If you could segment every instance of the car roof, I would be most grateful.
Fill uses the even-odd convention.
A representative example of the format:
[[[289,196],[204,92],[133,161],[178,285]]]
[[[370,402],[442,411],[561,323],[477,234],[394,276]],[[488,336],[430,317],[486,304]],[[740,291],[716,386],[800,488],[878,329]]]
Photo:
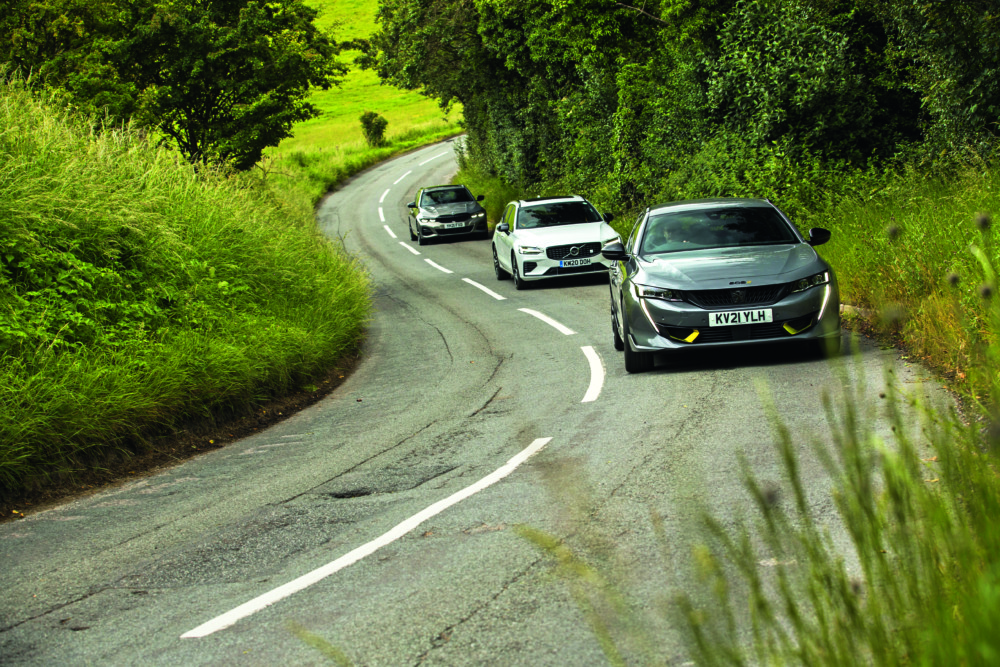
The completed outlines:
[[[650,214],[657,213],[668,210],[673,211],[695,210],[735,206],[748,207],[775,208],[773,204],[767,199],[749,198],[737,198],[717,198],[673,201],[649,207]]]
[[[427,186],[421,189],[425,191],[432,191],[454,189],[468,189],[465,185],[461,184],[452,184],[448,185],[443,185]]]
[[[519,200],[520,205],[528,205],[530,206],[544,203],[562,201],[586,201],[581,195],[563,195],[561,196],[552,196],[529,198]]]

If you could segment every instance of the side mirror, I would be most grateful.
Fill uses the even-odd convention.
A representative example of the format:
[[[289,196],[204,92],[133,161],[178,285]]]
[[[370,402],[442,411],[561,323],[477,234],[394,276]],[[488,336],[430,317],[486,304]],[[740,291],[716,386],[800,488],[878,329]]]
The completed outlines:
[[[496,231],[504,234],[509,233],[510,228],[508,223],[502,222],[495,227]]]
[[[619,261],[626,260],[629,256],[623,245],[620,241],[612,241],[603,247],[601,251],[602,256],[606,259],[614,261]]]
[[[479,195],[476,197],[476,201],[482,201],[485,199],[485,195]]]
[[[414,200],[413,202],[409,202],[406,206],[408,207],[406,208],[415,208],[416,206],[416,204]]]
[[[823,244],[829,241],[831,237],[831,232],[826,229],[817,227],[809,229],[809,237],[808,244],[815,247]]]
[[[603,218],[605,222],[610,222],[615,219],[615,217],[612,213],[608,212],[603,215]]]

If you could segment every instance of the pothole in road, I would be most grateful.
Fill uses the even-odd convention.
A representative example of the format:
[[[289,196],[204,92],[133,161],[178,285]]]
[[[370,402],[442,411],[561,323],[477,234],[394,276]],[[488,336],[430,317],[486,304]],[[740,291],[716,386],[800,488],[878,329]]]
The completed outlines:
[[[438,465],[412,466],[398,468],[382,468],[377,470],[352,472],[341,475],[309,491],[309,495],[319,495],[337,499],[356,498],[380,494],[396,493],[412,489],[455,470],[456,466]]]

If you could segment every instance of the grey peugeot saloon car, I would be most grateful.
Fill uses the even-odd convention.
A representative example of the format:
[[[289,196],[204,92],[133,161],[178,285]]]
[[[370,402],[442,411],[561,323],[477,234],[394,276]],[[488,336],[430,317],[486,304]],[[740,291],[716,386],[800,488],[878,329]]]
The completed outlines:
[[[649,208],[640,215],[625,243],[613,242],[603,247],[601,255],[610,260],[611,324],[615,348],[624,352],[625,369],[631,373],[650,370],[657,352],[681,353],[686,349],[741,345],[770,342],[808,343],[830,354],[840,351],[839,293],[834,271],[813,249],[829,240],[830,231],[813,227],[806,240],[784,214],[768,200],[733,198],[674,202]]]

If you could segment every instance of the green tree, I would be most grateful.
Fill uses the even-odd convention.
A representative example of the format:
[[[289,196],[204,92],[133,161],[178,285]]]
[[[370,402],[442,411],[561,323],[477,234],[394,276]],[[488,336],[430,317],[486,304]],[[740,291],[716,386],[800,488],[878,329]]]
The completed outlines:
[[[258,163],[264,149],[291,135],[292,124],[317,116],[318,110],[305,99],[311,87],[328,88],[347,72],[347,66],[335,58],[343,46],[313,24],[317,12],[299,0],[171,0],[151,6],[131,5],[132,32],[118,44],[111,56],[122,80],[131,83],[138,92],[138,121],[157,129],[193,163],[223,163],[241,171]]]
[[[30,80],[35,87],[45,87],[65,93],[69,102],[89,112],[120,119],[129,117],[135,110],[135,95],[130,85],[119,81],[116,70],[107,57],[109,52],[124,35],[129,25],[121,20],[121,3],[117,0],[5,0],[0,16],[0,61],[13,71]]]

